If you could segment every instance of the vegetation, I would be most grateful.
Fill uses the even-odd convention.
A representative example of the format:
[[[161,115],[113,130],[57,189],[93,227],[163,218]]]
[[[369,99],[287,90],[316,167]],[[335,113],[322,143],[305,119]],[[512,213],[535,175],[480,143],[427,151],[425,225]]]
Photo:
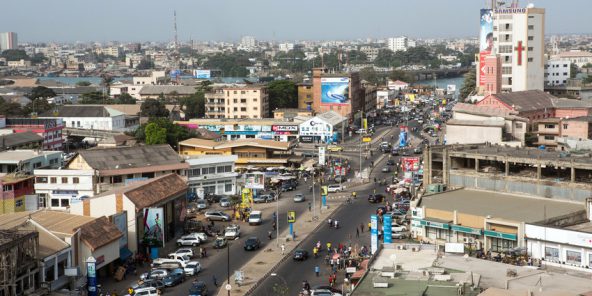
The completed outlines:
[[[141,108],[141,116],[144,116],[152,118],[168,118],[170,112],[166,109],[165,104],[163,100],[153,99],[147,99],[142,103]]]
[[[167,140],[167,129],[158,125],[157,123],[153,122],[151,122],[146,125],[144,129],[145,137],[145,144],[150,145],[165,144]]]
[[[177,125],[172,122],[167,118],[152,118],[146,123],[141,125],[136,131],[134,135],[137,140],[146,142],[148,145],[147,133],[146,129],[151,123],[153,124],[150,129],[148,129],[151,139],[150,138],[151,143],[159,143],[161,140],[161,135],[163,127],[166,132],[166,142],[174,148],[176,149],[179,142],[185,140],[189,138],[195,137],[195,133],[189,130],[183,126]]]
[[[369,82],[370,83],[374,84],[378,84],[380,83],[380,79],[373,67],[365,67],[367,68],[362,68],[359,72],[360,78]]]
[[[403,81],[409,83],[414,83],[416,79],[415,78],[414,76],[404,71],[400,70],[393,70],[388,76],[390,80],[394,81],[398,80]]]
[[[80,87],[90,86],[91,84],[91,82],[87,81],[80,81],[76,83],[76,86],[82,86]]]
[[[579,73],[579,69],[577,65],[575,63],[571,63],[570,66],[570,78],[576,78],[577,74]]]
[[[30,93],[26,95],[29,99],[33,100],[39,98],[44,98],[44,99],[48,98],[52,98],[56,96],[56,93],[51,89],[44,86],[37,86],[32,89]]]
[[[30,60],[30,58],[26,53],[24,50],[16,49],[7,49],[9,50],[4,50],[0,55],[0,57],[6,58],[7,61],[15,61],[26,60]]]
[[[203,66],[207,68],[214,69],[220,69],[222,72],[222,76],[233,77],[246,77],[248,74],[248,70],[245,68],[253,64],[249,61],[250,56],[245,52],[237,52],[235,53],[217,54],[208,58],[205,62]]]
[[[465,100],[472,93],[476,90],[476,72],[475,70],[471,70],[465,74],[464,77],[465,78],[462,86],[460,90],[460,96],[461,100]]]
[[[298,108],[298,99],[297,88],[296,84],[292,81],[288,80],[276,80],[268,83],[269,100],[269,104],[271,112],[272,111],[278,108]]]
[[[112,104],[114,103],[113,99],[112,99],[105,95],[101,92],[95,91],[96,92],[91,92],[82,94],[79,99],[78,102],[80,104]]]
[[[180,108],[185,112],[185,119],[196,118],[203,118],[205,115],[205,95],[203,91],[198,91],[194,94],[184,98],[180,98],[179,101]]]
[[[136,103],[136,99],[129,94],[127,93],[123,93],[116,99],[115,100],[115,104],[128,104],[135,105]]]
[[[19,116],[23,115],[23,111],[20,104],[12,102],[7,102],[1,95],[0,97],[0,114],[7,116]]]
[[[136,68],[139,70],[143,70],[152,69],[155,67],[154,62],[151,61],[146,59],[142,59],[139,64],[138,64]]]

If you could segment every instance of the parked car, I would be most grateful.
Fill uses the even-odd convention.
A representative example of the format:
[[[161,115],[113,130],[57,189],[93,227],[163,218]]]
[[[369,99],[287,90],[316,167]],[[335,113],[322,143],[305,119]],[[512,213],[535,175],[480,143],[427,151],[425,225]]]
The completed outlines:
[[[198,212],[199,210],[198,206],[196,202],[192,202],[188,203],[186,208],[186,212],[188,215],[192,215]]]
[[[303,261],[307,259],[308,259],[308,253],[306,250],[300,249],[296,249],[293,255],[293,260],[296,261]]]
[[[193,276],[198,274],[201,270],[201,264],[197,261],[190,261],[184,268],[184,272],[186,276]]]
[[[232,239],[234,240],[240,238],[240,232],[241,234],[240,227],[241,226],[236,225],[232,225],[225,228],[224,237],[228,239]]]
[[[368,198],[368,201],[371,203],[382,203],[384,200],[385,196],[381,194],[370,194]]]
[[[179,270],[174,270],[168,275],[163,279],[163,282],[166,287],[170,287],[175,286],[185,281],[185,276],[184,269],[177,269]]]
[[[246,251],[250,251],[259,249],[261,246],[261,241],[256,237],[250,237],[245,241],[244,248]]]
[[[394,232],[403,232],[407,231],[407,227],[403,225],[398,224],[395,222],[394,222],[390,225],[392,225],[391,230]]]
[[[331,184],[327,186],[328,192],[331,193],[340,192],[344,190],[344,187],[342,185],[336,184]]]
[[[177,256],[181,256],[185,255],[191,257],[195,256],[194,255],[193,250],[192,248],[180,248],[175,251],[176,252],[170,253],[168,255],[169,258],[173,258]]]
[[[221,249],[226,247],[227,245],[227,241],[225,237],[217,237],[214,242],[213,244],[213,248],[216,249]]]
[[[381,172],[385,173],[389,173],[391,170],[389,166],[387,165],[388,166],[384,166],[381,170]]]
[[[404,239],[408,237],[406,232],[393,232],[392,234],[392,238],[395,239]]]
[[[204,199],[199,199],[195,202],[197,206],[198,211],[199,210],[207,209],[208,208],[208,204],[206,200]]]
[[[132,288],[135,290],[146,288],[150,288],[151,287],[162,291],[165,287],[165,285],[163,281],[159,279],[146,279],[137,284],[132,285]]]
[[[291,191],[297,188],[296,187],[292,182],[283,182],[280,188],[280,189],[282,192]]]
[[[391,151],[391,155],[394,156],[398,156],[399,154],[399,149],[397,148],[393,148]]]
[[[328,145],[326,149],[331,152],[339,152],[343,151],[343,147],[335,145]]]
[[[201,281],[197,281],[199,282],[194,282],[189,290],[189,296],[204,296],[208,295],[208,290],[206,285],[205,282]]]
[[[168,271],[163,269],[154,269],[149,272],[142,274],[140,277],[141,280],[156,279],[162,279],[168,275]]]
[[[134,294],[136,296],[155,296],[160,295],[160,294],[156,288],[152,287],[145,287],[147,288],[143,288],[135,289]]]
[[[294,202],[304,202],[305,200],[305,196],[302,194],[296,194],[293,199]]]
[[[395,161],[391,159],[389,159],[388,161],[387,159],[386,165],[389,166],[393,166],[395,165]]]
[[[346,181],[344,176],[338,175],[336,177],[335,175],[334,182],[339,183],[345,182]]]
[[[248,221],[249,225],[258,225],[262,223],[262,212],[260,211],[251,211],[251,213],[249,215]]]
[[[230,207],[231,203],[230,199],[227,197],[225,197],[220,200],[220,206],[223,207]]]
[[[231,217],[227,214],[223,212],[219,211],[209,211],[205,213],[205,216],[208,220],[213,221],[224,221],[224,222],[232,220],[231,219]]]
[[[418,147],[414,149],[414,154],[421,154],[423,150],[422,149],[421,147]]]
[[[253,202],[256,203],[266,203],[267,201],[267,196],[263,195],[258,195],[254,197],[253,198]]]

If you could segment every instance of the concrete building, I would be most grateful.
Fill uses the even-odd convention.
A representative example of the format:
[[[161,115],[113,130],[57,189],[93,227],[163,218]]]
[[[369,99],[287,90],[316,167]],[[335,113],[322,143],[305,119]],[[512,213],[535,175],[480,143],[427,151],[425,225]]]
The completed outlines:
[[[0,52],[5,50],[12,49],[17,49],[18,47],[18,38],[17,33],[13,32],[4,32],[0,33]]]
[[[348,129],[348,119],[333,111],[329,111],[320,114],[303,122],[299,126],[299,141],[305,143],[334,143],[341,142],[345,133]]]
[[[566,85],[568,80],[571,74],[571,62],[566,60],[548,60],[545,65],[545,86],[557,86]]]
[[[299,118],[306,118],[314,116],[314,112],[310,110],[305,109],[289,108],[280,108],[282,109],[277,109],[272,111],[273,115],[273,119],[277,120],[281,120],[294,122],[296,120],[297,122]]]
[[[21,133],[32,132],[42,137],[42,150],[62,150],[64,141],[63,136],[64,121],[60,118],[51,119],[27,118],[6,118],[6,129],[10,129],[15,133]]]
[[[0,135],[0,151],[11,150],[17,150],[26,149],[35,150],[39,150],[43,149],[43,137],[40,136],[32,132],[24,132],[22,133],[15,133]]]
[[[123,113],[107,106],[99,105],[63,105],[57,106],[55,110],[48,111],[40,115],[39,118],[48,119],[59,119],[63,120],[65,127],[70,128],[93,130],[120,131],[119,132],[133,131],[139,127],[139,117],[135,116],[127,116]]]
[[[239,174],[235,172],[235,163],[238,159],[238,155],[225,155],[221,156],[215,155],[203,155],[199,156],[192,156],[185,161],[190,165],[187,171],[188,183],[188,190],[201,198],[206,194],[231,195],[237,193],[236,179]]]
[[[363,110],[365,93],[362,87],[358,72],[346,73],[333,73],[325,68],[315,68],[313,71],[313,103],[312,108],[317,113],[323,113],[329,111],[333,111],[347,118],[353,118],[356,113]],[[347,94],[339,95],[341,101],[337,102],[331,98],[331,87],[342,82],[343,83],[347,82]],[[343,88],[345,85],[341,85],[337,88]],[[325,91],[323,91],[323,86],[325,86]]]
[[[312,83],[299,83],[298,85],[297,83],[298,95],[298,108],[301,109],[313,110],[313,106],[314,102],[313,97],[313,87]]]
[[[194,119],[187,121],[176,121],[175,123],[186,127],[192,130],[203,129],[219,135],[228,141],[240,139],[254,139],[271,140],[283,142],[295,141],[298,137],[298,125],[305,120],[301,120],[297,115],[293,120],[277,119]]]
[[[255,119],[260,118],[267,118],[270,116],[268,88],[264,86],[249,85],[251,86],[244,86],[227,88],[223,88],[225,95],[225,118],[251,118]]]
[[[185,97],[192,95],[196,93],[196,89],[194,86],[174,85],[143,85],[139,91],[139,100],[143,101],[147,99],[158,99],[163,94],[167,99],[177,99]]]
[[[32,228],[24,229],[25,228],[17,229],[12,228],[4,229],[0,234],[0,259],[5,262],[1,274],[2,278],[1,283],[0,293],[4,295],[25,295],[25,293],[31,293],[40,288],[42,279],[40,279],[40,259],[47,255],[51,255],[53,250],[49,248],[42,248],[46,246],[39,243],[39,233]]]
[[[27,207],[32,208],[36,208],[36,198],[32,195],[34,194],[33,181],[33,177],[25,174],[6,174],[0,175],[0,214],[19,212],[25,211]]]
[[[556,60],[554,59],[561,60],[567,60],[581,68],[582,67],[587,64],[588,64],[592,63],[592,53],[587,51],[576,50],[572,50],[572,51],[563,52],[553,56],[552,57],[551,59]]]
[[[377,57],[380,50],[379,48],[370,46],[361,46],[360,49],[361,52],[365,54],[368,62],[373,62]]]
[[[502,92],[510,92],[533,90],[543,90],[544,86],[545,44],[544,45],[545,29],[545,8],[527,7],[529,8],[495,9],[493,16],[493,30],[494,52],[500,55],[501,59],[502,84],[501,89]]]
[[[572,98],[577,100],[590,101],[592,100],[592,85],[585,85],[581,79],[567,79],[567,83],[563,85],[554,86],[550,85],[545,85],[545,92],[547,92],[554,96],[561,97]]]
[[[403,36],[400,37],[388,38],[387,43],[388,49],[389,49],[394,52],[401,51],[405,51],[409,48],[411,47],[415,47],[415,41],[411,40],[407,37]]]
[[[583,141],[592,139],[592,117],[588,116],[581,116],[583,117],[567,118],[551,118],[538,120],[536,123],[537,127],[535,131],[538,138],[536,145],[542,145],[546,147],[554,147],[560,150],[564,150],[565,148],[558,147],[559,139],[564,138],[576,139],[579,141]]]
[[[205,118],[226,118],[226,95],[225,91],[221,88],[214,88],[212,91],[205,93]]]
[[[35,179],[34,189],[38,197],[38,202],[39,208],[46,209],[66,211],[73,204],[80,202],[85,199],[94,196],[97,188],[97,183],[93,170],[55,169],[42,169],[34,171]]]
[[[458,103],[453,108],[453,117],[446,122],[445,129],[446,144],[475,144],[488,142],[494,144],[501,144],[520,147],[525,145],[525,136],[527,129],[528,119],[517,116],[515,112],[500,109],[477,106],[472,104]]]
[[[34,169],[49,168],[54,168],[56,169],[63,166],[62,151],[48,151],[26,150],[10,150],[0,152],[0,173],[16,173],[31,174]]]

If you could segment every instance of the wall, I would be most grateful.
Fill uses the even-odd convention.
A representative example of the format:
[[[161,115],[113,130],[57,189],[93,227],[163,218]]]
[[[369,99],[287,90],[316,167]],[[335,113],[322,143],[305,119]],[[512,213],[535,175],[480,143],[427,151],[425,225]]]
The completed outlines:
[[[502,143],[502,128],[500,127],[469,126],[463,125],[446,125],[446,140],[447,144],[462,144],[483,143],[487,142],[496,143]]]
[[[35,170],[34,172],[36,177],[35,188],[35,193],[46,196],[46,207],[57,210],[65,210],[66,208],[61,206],[53,207],[51,199],[68,199],[70,205],[77,202],[81,197],[86,196],[90,197],[94,196],[94,170]],[[54,194],[55,189],[64,192],[64,194]],[[47,182],[45,183],[40,182],[41,177],[47,178]],[[56,183],[51,183],[51,177],[56,177]],[[78,184],[73,183],[73,178],[78,177]],[[62,177],[67,178],[67,183],[62,183]]]
[[[92,255],[95,259],[104,256],[104,261],[96,266],[97,270],[101,268],[118,259],[120,255],[119,240],[116,240],[108,244],[97,249],[93,253],[90,249],[85,243],[81,242],[80,244],[81,254],[84,261]],[[80,267],[82,276],[86,276],[86,267],[84,263]]]
[[[432,218],[438,219],[446,221],[453,221],[454,219],[454,213],[452,212],[427,208],[425,210],[425,216],[427,219]]]
[[[312,111],[313,97],[313,89],[312,85],[298,85],[298,108],[301,109],[308,109],[309,104]]]
[[[559,229],[529,224],[525,224],[525,233],[528,238],[528,250],[530,250],[532,257],[539,259],[543,258],[547,261],[563,264],[567,264],[566,252],[569,251],[581,252],[581,262],[578,264],[572,264],[575,266],[592,267],[592,233],[583,232],[565,229]],[[555,259],[551,258],[545,256],[545,247],[558,249],[559,258]]]
[[[455,224],[474,228],[483,228],[484,226],[484,217],[462,213],[457,213],[457,220]]]
[[[555,117],[564,118],[572,118],[590,115],[590,111],[587,109],[556,109],[555,112]]]
[[[63,119],[66,127],[70,128],[74,128],[102,130],[113,130],[113,119],[110,117],[64,117]]]

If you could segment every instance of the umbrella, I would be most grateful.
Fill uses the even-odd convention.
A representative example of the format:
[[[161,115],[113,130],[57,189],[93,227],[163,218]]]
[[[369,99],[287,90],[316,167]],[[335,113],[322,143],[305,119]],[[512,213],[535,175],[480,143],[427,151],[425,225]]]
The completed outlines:
[[[403,192],[408,191],[404,188],[398,188],[393,191],[397,194],[399,194]]]

